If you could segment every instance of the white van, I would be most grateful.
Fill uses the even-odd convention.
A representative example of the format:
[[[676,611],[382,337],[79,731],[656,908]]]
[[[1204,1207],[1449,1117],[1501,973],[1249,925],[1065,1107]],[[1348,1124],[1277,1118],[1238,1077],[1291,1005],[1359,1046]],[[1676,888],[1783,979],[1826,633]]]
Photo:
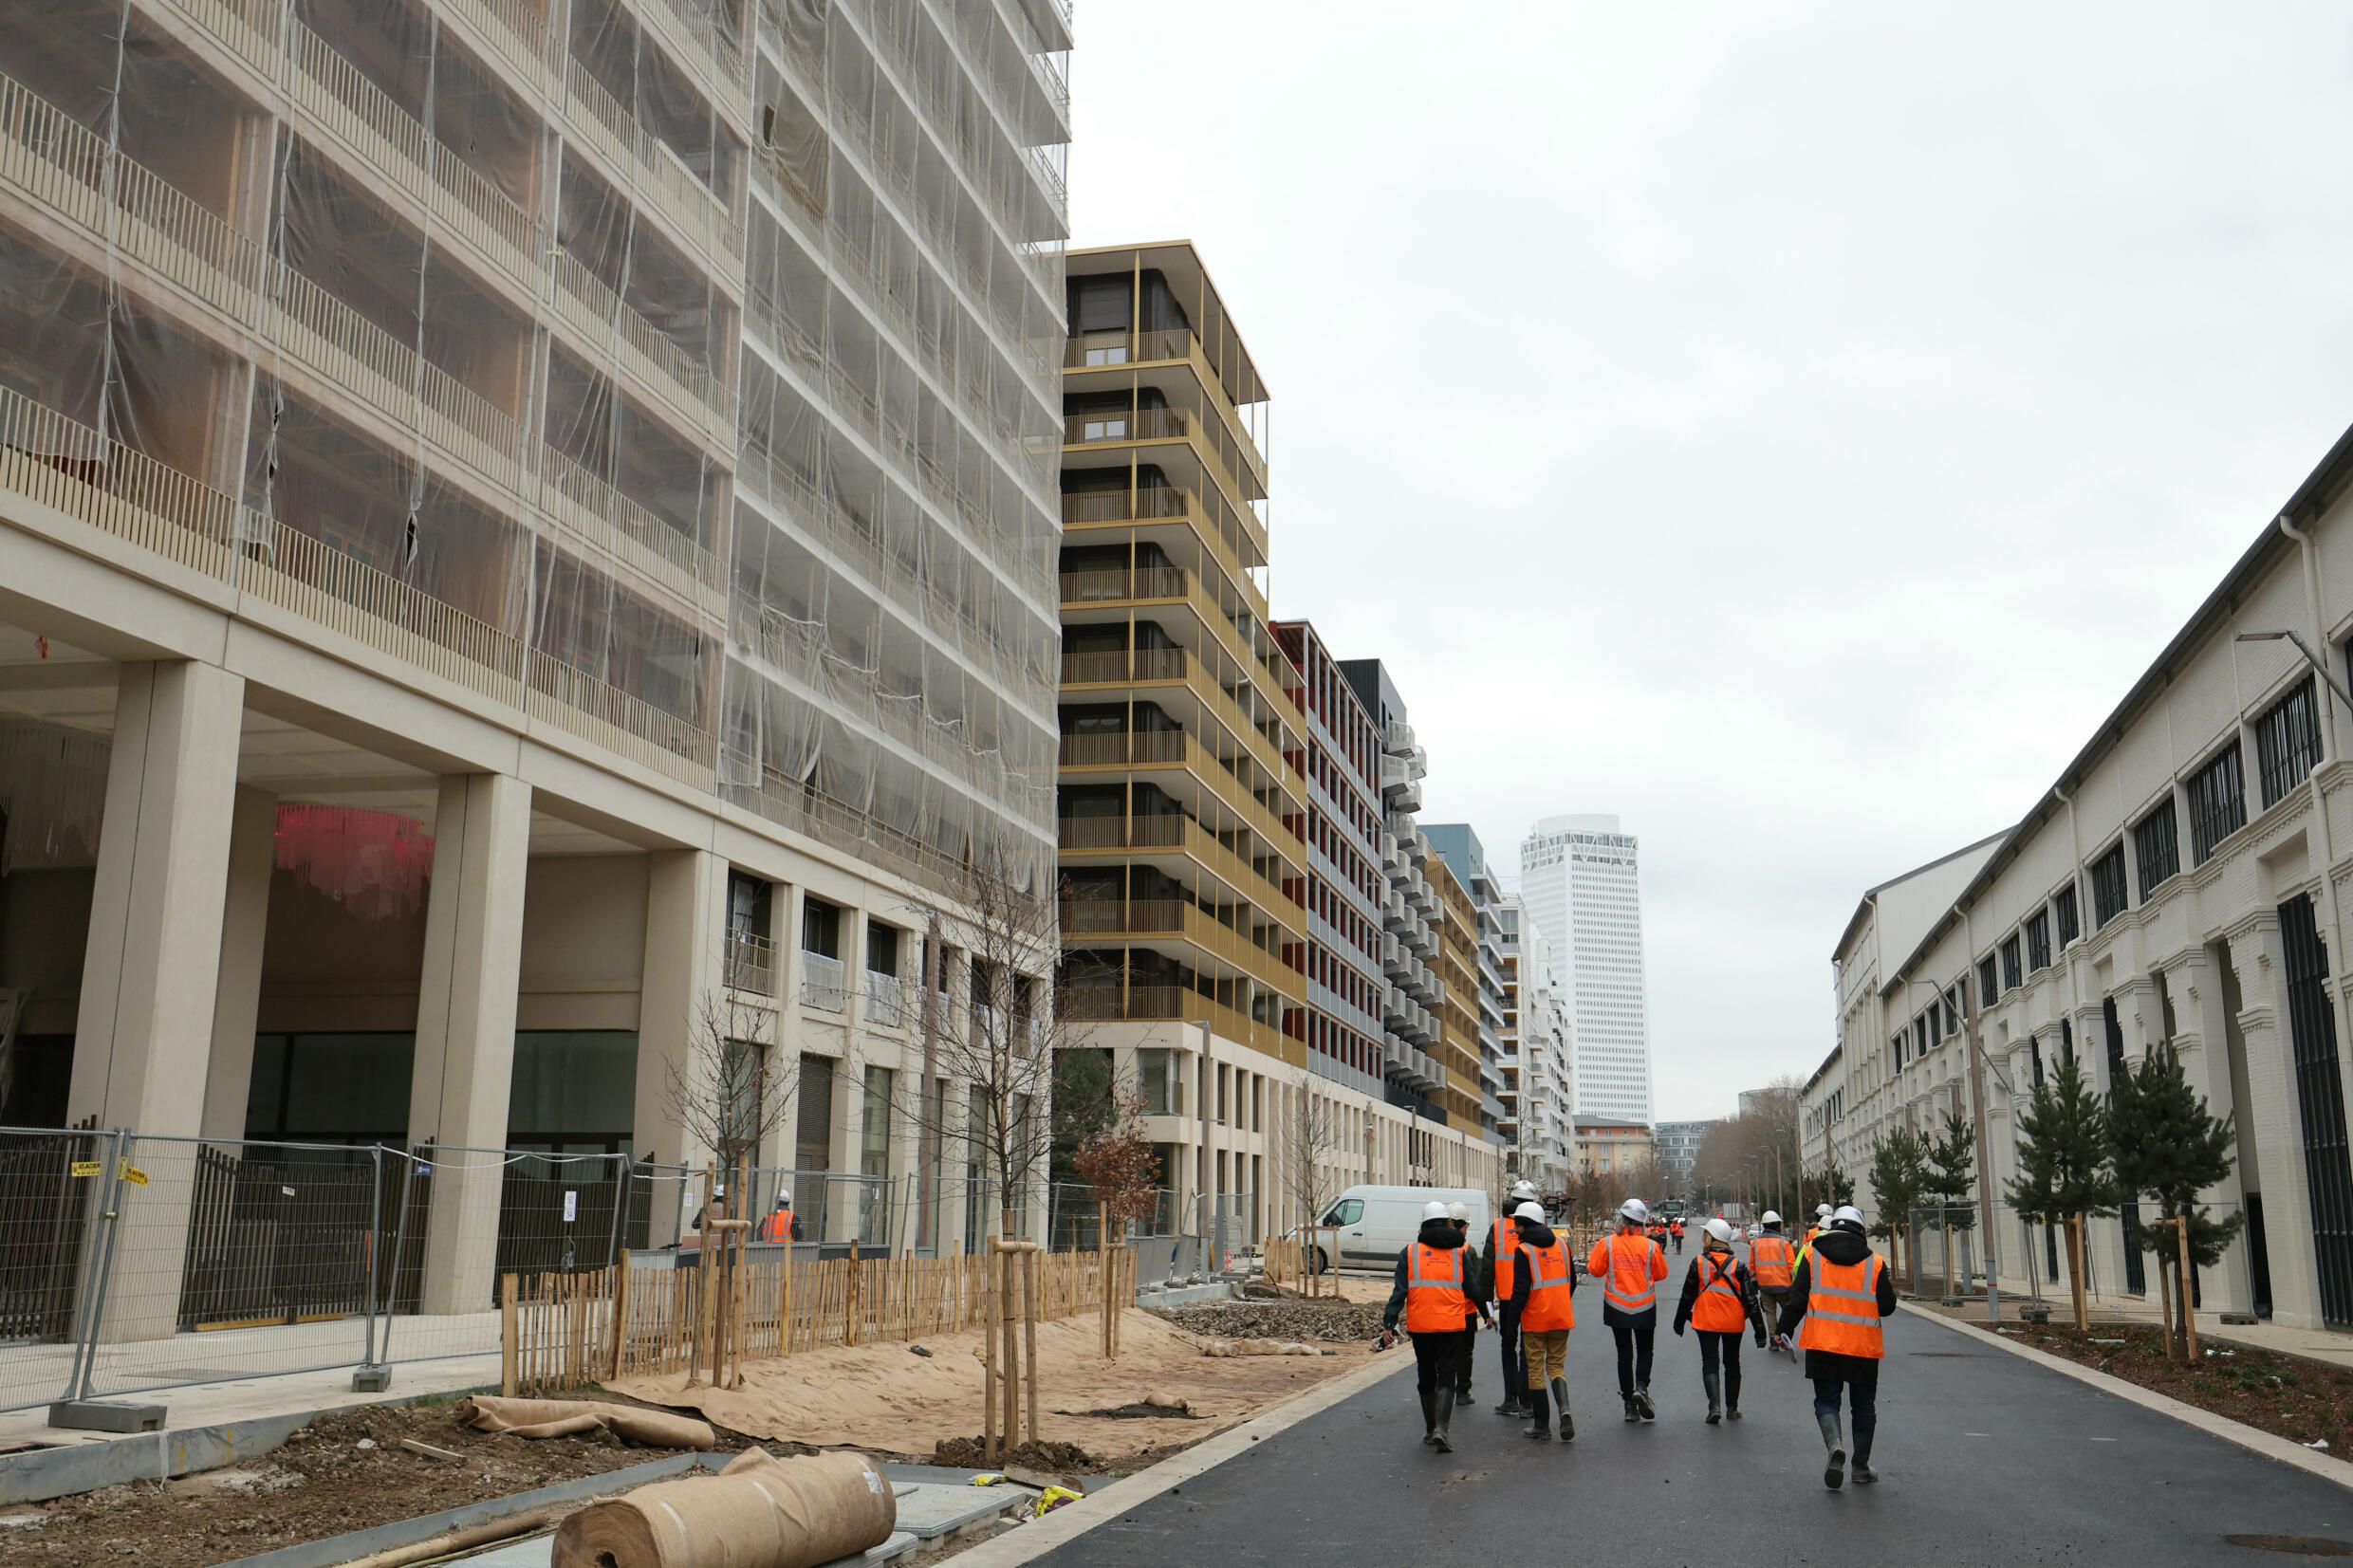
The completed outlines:
[[[1322,1225],[1338,1228],[1338,1264],[1342,1268],[1392,1270],[1399,1254],[1418,1234],[1423,1208],[1430,1203],[1462,1203],[1469,1210],[1469,1245],[1474,1251],[1484,1245],[1489,1232],[1492,1199],[1480,1190],[1407,1186],[1361,1185],[1348,1187],[1322,1218]],[[1319,1274],[1334,1264],[1329,1252],[1334,1238],[1327,1230],[1310,1238],[1315,1246],[1314,1268]]]

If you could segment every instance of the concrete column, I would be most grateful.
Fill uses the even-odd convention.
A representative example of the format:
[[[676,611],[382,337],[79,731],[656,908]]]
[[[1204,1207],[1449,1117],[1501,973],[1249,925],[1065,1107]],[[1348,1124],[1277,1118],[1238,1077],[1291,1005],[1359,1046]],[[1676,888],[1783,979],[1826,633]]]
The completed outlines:
[[[69,1089],[68,1123],[95,1116],[102,1127],[129,1127],[150,1135],[195,1135],[200,1129],[219,969],[244,684],[242,678],[199,662],[122,665]]]
[[[2237,979],[2242,1003],[2238,1024],[2244,1046],[2250,1106],[2261,1170],[2274,1321],[2283,1326],[2319,1329],[2322,1325],[2301,1114],[2295,1090],[2288,1020],[2287,982],[2277,913],[2266,911],[2228,933],[2230,959]]]
[[[275,795],[241,785],[235,792],[209,1069],[205,1083],[201,1133],[208,1139],[241,1139],[245,1134],[267,931],[268,907],[274,864]]]
[[[432,1142],[454,1152],[435,1163],[421,1310],[427,1314],[484,1311],[492,1305],[502,1171],[496,1152],[505,1148],[511,1081],[529,833],[531,787],[507,775],[451,776],[441,781],[435,822],[435,856],[428,907],[409,1122],[411,1143]]]
[[[129,1146],[129,1162],[148,1176],[146,1186],[125,1186],[102,1336],[110,1341],[163,1337],[175,1331],[198,1146],[153,1139],[191,1138],[200,1131],[221,950],[244,682],[213,666],[191,661],[122,665],[68,1093],[68,1123],[94,1116],[101,1128],[129,1128],[143,1135]]]
[[[725,1019],[722,939],[726,924],[728,861],[713,852],[690,849],[654,852],[649,858],[646,943],[642,973],[632,1134],[634,1154],[699,1171],[713,1152],[692,1134],[681,1116],[675,1086],[695,1075],[697,1038],[706,1031],[706,1010]]]
[[[2163,972],[2175,1022],[2174,1047],[2189,1085],[2205,1100],[2208,1112],[2229,1125],[2235,1125],[2235,1110],[2220,969],[2211,950],[2201,946],[2189,950]],[[2251,1311],[2247,1272],[2227,1256],[2221,1267],[2198,1270],[2199,1294],[2205,1309],[2231,1312]],[[2219,1206],[2223,1214],[2244,1211],[2242,1169],[2235,1163],[2231,1173],[2200,1195],[2204,1201]],[[2233,1246],[2241,1252],[2248,1245],[2243,1236]]]

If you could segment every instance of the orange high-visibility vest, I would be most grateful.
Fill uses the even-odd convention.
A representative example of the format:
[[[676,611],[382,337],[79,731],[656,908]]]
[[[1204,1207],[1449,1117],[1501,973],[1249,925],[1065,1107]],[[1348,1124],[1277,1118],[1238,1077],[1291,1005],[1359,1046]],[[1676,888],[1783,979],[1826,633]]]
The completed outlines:
[[[1758,1236],[1751,1244],[1751,1265],[1760,1286],[1776,1289],[1787,1288],[1791,1282],[1796,1252],[1785,1236],[1768,1233]]]
[[[792,1214],[789,1208],[780,1208],[772,1211],[763,1219],[756,1234],[756,1239],[763,1242],[789,1242],[791,1238]]]
[[[1695,1263],[1702,1287],[1695,1303],[1690,1320],[1693,1327],[1706,1332],[1737,1333],[1744,1327],[1748,1317],[1736,1276],[1737,1265],[1730,1253],[1702,1252]]]
[[[1877,1302],[1877,1285],[1884,1261],[1874,1252],[1861,1264],[1841,1265],[1830,1262],[1816,1251],[1811,1256],[1807,1307],[1798,1341],[1803,1349],[1877,1359],[1883,1356],[1881,1324]]]
[[[1464,1247],[1437,1248],[1416,1243],[1409,1248],[1407,1289],[1404,1321],[1408,1333],[1460,1333],[1473,1309],[1464,1290]]]
[[[1588,1273],[1602,1280],[1605,1303],[1626,1313],[1636,1313],[1653,1308],[1656,1303],[1656,1283],[1667,1274],[1666,1260],[1655,1242],[1638,1232],[1620,1232],[1603,1238],[1592,1250],[1586,1264]]]
[[[1530,1291],[1520,1320],[1524,1332],[1544,1332],[1574,1328],[1571,1263],[1567,1241],[1558,1238],[1548,1247],[1524,1246],[1530,1273]]]
[[[1499,1302],[1509,1302],[1515,1288],[1512,1254],[1520,1245],[1515,1222],[1510,1218],[1498,1218],[1493,1223],[1493,1299]]]

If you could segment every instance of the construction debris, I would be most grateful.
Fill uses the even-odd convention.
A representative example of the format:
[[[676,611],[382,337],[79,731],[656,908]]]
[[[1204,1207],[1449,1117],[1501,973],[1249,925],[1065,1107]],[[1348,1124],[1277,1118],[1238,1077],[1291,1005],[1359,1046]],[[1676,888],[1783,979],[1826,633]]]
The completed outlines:
[[[515,1398],[475,1394],[456,1405],[456,1420],[481,1431],[509,1433],[528,1438],[547,1438],[576,1435],[601,1430],[610,1431],[625,1442],[649,1447],[708,1450],[716,1447],[713,1428],[699,1419],[654,1410],[601,1402]]]
[[[1254,1301],[1199,1304],[1168,1309],[1152,1309],[1156,1315],[1190,1333],[1217,1339],[1271,1339],[1281,1341],[1369,1341],[1380,1329],[1381,1307],[1378,1303],[1333,1301]]]
[[[1213,1339],[1202,1342],[1202,1355],[1213,1357],[1232,1357],[1264,1356],[1317,1356],[1333,1355],[1332,1351],[1299,1341],[1253,1338],[1250,1339]]]

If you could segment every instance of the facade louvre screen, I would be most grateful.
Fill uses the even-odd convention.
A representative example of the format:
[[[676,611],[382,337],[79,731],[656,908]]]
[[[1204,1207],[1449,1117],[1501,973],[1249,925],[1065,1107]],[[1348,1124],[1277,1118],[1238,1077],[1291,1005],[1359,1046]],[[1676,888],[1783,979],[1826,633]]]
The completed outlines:
[[[2055,913],[2059,947],[2063,950],[2080,935],[2080,923],[2077,893],[2075,887],[2071,885],[2061,890],[2053,899],[2052,908]]]
[[[2006,989],[2017,987],[2023,984],[2024,976],[2021,965],[2020,939],[2014,934],[2002,944],[2000,951],[2003,983]]]
[[[2319,759],[2320,744],[2312,681],[2309,677],[2263,714],[2255,723],[2263,806],[2269,808],[2307,777]]]
[[[2190,779],[2184,788],[2189,810],[2193,865],[2204,863],[2223,839],[2244,824],[2246,820],[2242,757],[2239,746],[2235,741]]]
[[[2102,929],[2128,905],[2122,844],[2119,843],[2090,867],[2094,911],[2094,930]]]
[[[2037,912],[2024,927],[2029,973],[2048,968],[2051,961],[2048,916],[2047,912]]]
[[[2174,802],[2170,798],[2132,829],[2141,900],[2145,904],[2156,888],[2179,871],[2177,820]]]
[[[1977,977],[1981,1009],[1992,1005],[1998,1001],[2001,991],[1996,980],[1995,961],[1991,956],[1978,965]]]
[[[2144,1265],[2139,1236],[2140,1204],[2129,1196],[2120,1206],[2126,1293],[2146,1296],[2146,1284]],[[2129,1070],[2125,1056],[2124,1040],[2114,997],[2103,999],[2103,1017],[2111,1098],[2116,1086]]]
[[[2278,907],[2288,999],[2289,1025],[2324,1321],[2334,1328],[2353,1324],[2353,1169],[2348,1168],[2348,1144],[2333,1005],[2327,988],[2328,962],[2317,930],[2310,897],[2303,895]]]

